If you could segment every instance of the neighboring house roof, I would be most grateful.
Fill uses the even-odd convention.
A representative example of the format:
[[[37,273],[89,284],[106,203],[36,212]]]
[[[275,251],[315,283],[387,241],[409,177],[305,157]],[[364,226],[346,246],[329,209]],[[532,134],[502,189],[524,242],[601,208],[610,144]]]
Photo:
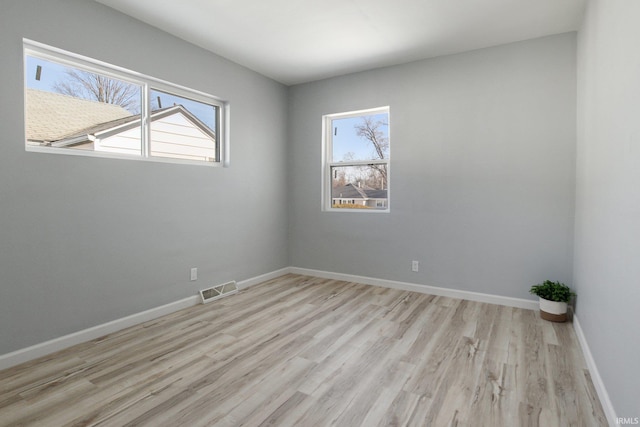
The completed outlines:
[[[135,115],[98,124],[80,131],[63,139],[56,141],[54,145],[58,147],[80,144],[99,138],[103,138],[135,128],[140,126],[140,115]],[[206,134],[215,142],[215,133],[206,125],[181,105],[174,105],[174,106],[153,111],[151,115],[151,122],[175,114],[181,114]]]
[[[81,130],[95,126],[106,121],[111,121],[131,117],[135,118],[132,113],[118,105],[83,99],[51,92],[28,88],[26,92],[26,138],[30,141],[55,141],[66,138],[77,133]]]
[[[336,187],[332,189],[332,198],[357,199],[387,199],[387,189],[376,189],[366,186],[360,186],[350,183],[344,186]]]
[[[110,104],[77,98],[65,95],[33,89],[27,89],[27,118],[26,133],[28,141],[38,142],[57,147],[71,147],[122,133],[140,126],[141,116],[130,112],[118,105]],[[151,122],[178,114],[208,137],[215,142],[215,132],[211,129],[182,105],[176,105],[162,109],[156,110],[151,113]]]

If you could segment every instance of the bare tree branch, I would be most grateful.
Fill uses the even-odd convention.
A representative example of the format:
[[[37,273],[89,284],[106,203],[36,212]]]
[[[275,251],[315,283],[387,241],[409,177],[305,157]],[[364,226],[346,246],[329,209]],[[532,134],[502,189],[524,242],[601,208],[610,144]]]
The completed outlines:
[[[136,85],[85,71],[73,69],[67,69],[65,78],[57,82],[53,85],[53,89],[59,93],[83,99],[88,99],[111,104],[119,105],[135,114],[139,112],[139,103],[140,93],[139,89]]]
[[[384,126],[388,126],[388,124],[381,120],[376,120],[371,116],[362,117],[362,124],[356,125],[354,126],[359,137],[363,138],[372,144],[374,148],[373,158],[387,159],[389,155],[389,139],[380,128]],[[387,180],[387,169],[386,165],[374,164],[369,166],[381,175],[384,183],[386,184]]]

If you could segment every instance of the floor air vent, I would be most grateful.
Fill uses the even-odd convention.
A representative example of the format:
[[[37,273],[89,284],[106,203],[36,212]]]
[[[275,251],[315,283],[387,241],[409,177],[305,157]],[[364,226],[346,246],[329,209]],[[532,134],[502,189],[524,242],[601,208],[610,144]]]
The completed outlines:
[[[200,290],[200,294],[202,299],[203,304],[216,300],[225,296],[237,293],[238,289],[235,280],[227,283],[219,285],[206,289]]]

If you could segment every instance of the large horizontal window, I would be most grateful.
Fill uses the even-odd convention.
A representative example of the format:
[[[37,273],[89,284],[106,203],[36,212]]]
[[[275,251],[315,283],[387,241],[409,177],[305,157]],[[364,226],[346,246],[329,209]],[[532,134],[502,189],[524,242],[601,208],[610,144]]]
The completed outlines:
[[[347,211],[366,211],[389,212],[389,172],[390,150],[389,127],[389,107],[375,109],[327,115],[323,117],[324,124],[323,204],[324,210]]]
[[[27,150],[88,155],[208,164],[220,164],[224,159],[224,124],[225,103],[210,95],[186,88],[33,42],[24,41],[25,67],[25,129]]]

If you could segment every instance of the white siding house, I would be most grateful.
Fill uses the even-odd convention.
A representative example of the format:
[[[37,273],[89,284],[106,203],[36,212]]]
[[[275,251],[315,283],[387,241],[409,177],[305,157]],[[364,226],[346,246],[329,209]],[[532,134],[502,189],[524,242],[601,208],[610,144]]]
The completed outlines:
[[[183,107],[179,105],[154,112],[151,116],[150,156],[176,158],[194,160],[216,161],[216,155],[217,151],[215,133]],[[141,149],[140,134],[141,130],[139,116],[133,121],[94,133],[93,148],[96,151],[138,155]]]

